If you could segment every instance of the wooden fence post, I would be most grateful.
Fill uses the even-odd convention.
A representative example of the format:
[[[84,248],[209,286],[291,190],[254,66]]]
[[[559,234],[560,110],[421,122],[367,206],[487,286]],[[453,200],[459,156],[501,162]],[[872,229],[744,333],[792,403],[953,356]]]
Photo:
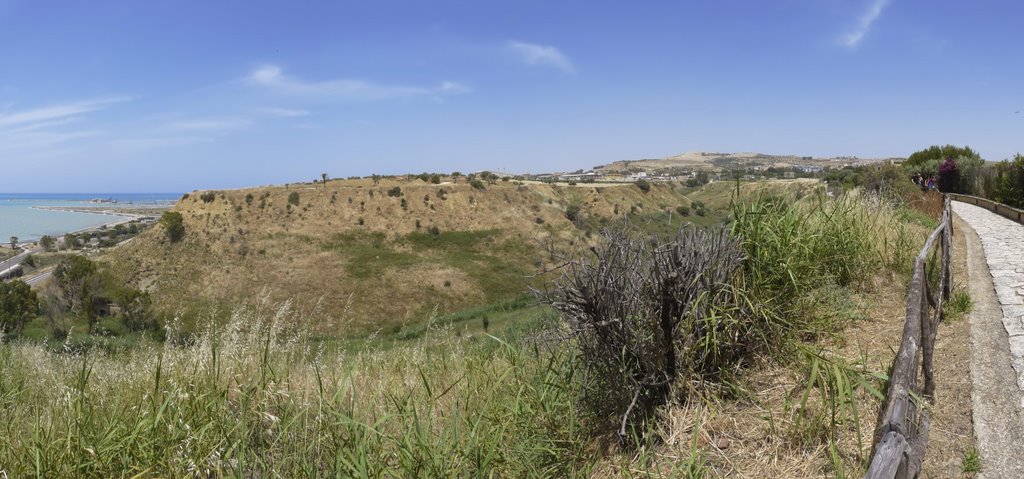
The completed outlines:
[[[934,399],[934,345],[945,302],[949,297],[952,282],[951,277],[952,230],[951,195],[945,195],[943,203],[944,207],[939,226],[933,231],[915,259],[912,277],[909,287],[904,327],[899,349],[893,364],[884,405],[881,409],[874,442],[872,459],[865,477],[873,479],[916,478],[920,473],[926,451],[930,426],[929,406]],[[939,283],[934,290],[928,282],[927,261],[931,251],[939,255]],[[919,371],[924,381],[923,387],[918,381]],[[922,400],[927,404],[917,404]]]

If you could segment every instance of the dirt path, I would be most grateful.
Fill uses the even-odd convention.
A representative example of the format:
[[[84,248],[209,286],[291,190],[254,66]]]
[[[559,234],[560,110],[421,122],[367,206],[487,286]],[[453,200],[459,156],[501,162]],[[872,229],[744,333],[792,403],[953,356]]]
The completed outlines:
[[[921,474],[922,478],[974,477],[972,473],[962,473],[962,461],[969,451],[977,447],[974,435],[974,426],[972,408],[972,381],[965,367],[971,360],[971,325],[967,318],[948,317],[938,328],[935,346],[935,357],[940,359],[935,362],[936,396],[932,411],[928,446]],[[954,291],[964,291],[969,283],[965,231],[971,231],[958,220],[954,226],[953,264],[952,262]]]
[[[1005,270],[994,268],[990,271],[989,265],[1003,266],[1000,260],[1006,258],[1003,248],[1012,253],[1014,246],[992,238],[1003,235],[1007,226],[995,220],[1003,218],[975,206],[954,202],[954,212],[964,220],[958,223],[966,236],[967,263],[970,280],[968,290],[975,307],[970,315],[972,352],[970,370],[973,388],[972,395],[975,433],[983,466],[981,478],[1024,478],[1024,458],[1019,452],[1020,444],[1024,443],[1024,421],[1021,416],[1021,392],[1011,350],[1012,324],[1004,324],[1004,311],[993,283],[994,274]],[[1016,249],[1019,258],[1022,249]]]

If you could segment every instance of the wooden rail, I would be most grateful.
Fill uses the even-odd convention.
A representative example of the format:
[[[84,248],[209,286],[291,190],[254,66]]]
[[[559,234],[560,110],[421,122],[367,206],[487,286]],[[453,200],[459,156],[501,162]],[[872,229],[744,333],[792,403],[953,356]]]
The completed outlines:
[[[933,353],[937,327],[943,315],[943,302],[949,299],[951,287],[952,217],[950,205],[950,195],[946,195],[940,224],[931,234],[915,259],[908,295],[904,327],[899,349],[893,364],[884,405],[879,417],[874,440],[871,462],[865,477],[870,479],[917,478],[920,472],[927,444],[930,421],[929,409],[934,399]],[[940,268],[937,290],[933,292],[929,284],[928,265],[930,255],[936,261],[932,264]]]
[[[947,194],[952,200],[972,204],[981,207],[1019,223],[1024,224],[1024,210],[1017,209],[1006,205],[983,198],[974,196],[957,194]]]

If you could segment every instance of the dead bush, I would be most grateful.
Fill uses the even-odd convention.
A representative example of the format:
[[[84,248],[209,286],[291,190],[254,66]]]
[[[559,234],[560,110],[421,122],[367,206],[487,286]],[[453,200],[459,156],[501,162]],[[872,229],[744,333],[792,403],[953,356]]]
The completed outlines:
[[[757,332],[749,318],[752,308],[740,290],[742,253],[739,243],[725,231],[710,231],[687,227],[668,243],[643,239],[625,230],[606,231],[600,246],[592,248],[592,255],[569,263],[563,276],[544,298],[562,315],[578,348],[585,373],[583,398],[588,409],[600,417],[614,418],[624,441],[647,419],[656,407],[670,400],[674,391],[683,391],[692,383],[717,382],[730,377],[755,348]]]

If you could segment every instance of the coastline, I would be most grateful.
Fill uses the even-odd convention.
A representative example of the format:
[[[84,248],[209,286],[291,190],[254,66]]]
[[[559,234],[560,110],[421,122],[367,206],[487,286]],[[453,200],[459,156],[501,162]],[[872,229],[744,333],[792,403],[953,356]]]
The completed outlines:
[[[20,244],[37,244],[42,236],[58,237],[70,233],[78,234],[110,228],[133,221],[151,222],[150,218],[159,218],[163,212],[174,207],[181,195],[177,193],[10,193],[0,192],[0,235],[4,244],[9,245],[9,238],[17,237]]]
[[[95,232],[140,220],[157,218],[160,213],[169,209],[174,205],[145,207],[133,206],[131,212],[119,211],[115,208],[105,208],[101,210],[96,207],[68,207],[46,206],[34,206],[30,208],[39,210],[110,216],[117,218],[106,221],[100,224],[63,232],[58,236]],[[38,244],[39,239],[18,242],[18,246],[24,246]],[[144,214],[138,210],[154,210]]]
[[[139,220],[150,218],[157,219],[157,209],[161,213],[169,209],[169,207],[157,206],[146,208],[133,207],[132,209],[152,209],[154,214],[143,214],[136,212],[120,212],[115,209],[110,209],[98,210],[88,207],[62,207],[34,206],[31,208],[42,210],[114,216],[120,217],[119,219],[96,226],[88,227],[64,233],[62,234],[78,234],[84,232],[96,231]]]
[[[138,219],[142,219],[142,217],[128,217],[112,222],[102,224],[98,226],[88,227],[73,231],[62,233],[65,234],[81,234],[79,233],[98,231],[109,228],[116,227],[117,225],[129,223]]]
[[[76,213],[95,214],[122,216],[138,216],[142,217],[151,216],[156,216],[164,211],[171,209],[174,205],[165,205],[139,206],[135,205],[130,207],[93,207],[83,206],[79,207],[75,206],[32,206],[29,208],[48,211],[72,212]]]

